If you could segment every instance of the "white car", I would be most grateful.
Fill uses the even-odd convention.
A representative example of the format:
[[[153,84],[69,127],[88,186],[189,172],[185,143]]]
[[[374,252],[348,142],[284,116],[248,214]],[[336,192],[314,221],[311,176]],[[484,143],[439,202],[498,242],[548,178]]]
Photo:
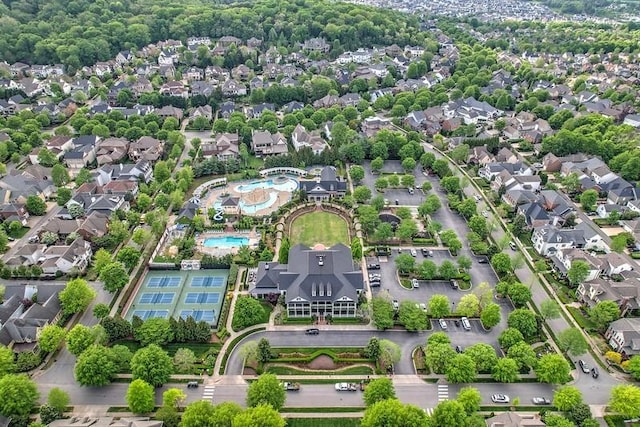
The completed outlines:
[[[427,312],[427,305],[424,303],[420,303],[419,305],[420,309],[424,312]]]
[[[545,397],[533,397],[532,400],[533,404],[538,405],[550,405],[551,403],[551,401]]]
[[[412,287],[415,288],[419,288],[419,281],[416,279],[412,279]]]
[[[396,312],[399,308],[399,304],[398,300],[394,299],[392,302],[394,310],[396,310]]]
[[[413,257],[417,257],[417,251],[415,249],[411,249],[410,252]]]
[[[438,321],[440,326],[443,330],[447,330],[447,324],[445,320],[443,319],[439,319],[439,321]]]
[[[491,398],[492,402],[497,403],[509,403],[510,401],[509,397],[508,395],[498,394],[494,394]]]
[[[488,218],[489,216],[489,215],[488,211],[484,210],[483,212],[482,210],[482,215],[484,218]]]

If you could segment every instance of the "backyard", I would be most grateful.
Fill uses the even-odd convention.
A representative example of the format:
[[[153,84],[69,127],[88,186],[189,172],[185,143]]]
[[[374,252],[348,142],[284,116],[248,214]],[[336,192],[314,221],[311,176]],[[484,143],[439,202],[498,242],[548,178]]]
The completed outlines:
[[[294,220],[291,226],[291,233],[290,240],[292,246],[301,243],[311,247],[319,242],[327,247],[332,246],[337,243],[349,244],[348,226],[344,219],[336,214],[325,212],[312,212],[300,216]]]

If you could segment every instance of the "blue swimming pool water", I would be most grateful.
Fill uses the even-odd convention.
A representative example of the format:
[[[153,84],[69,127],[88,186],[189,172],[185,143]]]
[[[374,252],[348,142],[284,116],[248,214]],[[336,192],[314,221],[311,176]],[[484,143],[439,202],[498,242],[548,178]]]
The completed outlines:
[[[273,180],[270,179],[266,180],[255,181],[250,183],[237,186],[236,190],[240,192],[248,192],[259,188],[264,189],[268,189],[273,187]]]
[[[245,237],[240,237],[226,236],[224,237],[209,237],[204,239],[203,246],[206,247],[222,247],[226,248],[235,247],[246,246],[249,242],[249,238]]]

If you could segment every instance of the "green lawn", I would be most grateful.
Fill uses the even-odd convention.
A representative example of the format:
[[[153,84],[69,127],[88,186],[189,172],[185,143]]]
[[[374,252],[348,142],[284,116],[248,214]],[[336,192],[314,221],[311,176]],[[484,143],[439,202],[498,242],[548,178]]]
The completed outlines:
[[[328,247],[332,246],[337,243],[342,243],[349,246],[348,226],[343,218],[335,214],[326,212],[311,212],[296,218],[291,226],[291,234],[290,238],[291,246],[301,243],[310,246],[320,243]]]
[[[356,427],[360,425],[360,420],[356,418],[287,418],[287,427]],[[282,410],[286,412],[286,408]]]

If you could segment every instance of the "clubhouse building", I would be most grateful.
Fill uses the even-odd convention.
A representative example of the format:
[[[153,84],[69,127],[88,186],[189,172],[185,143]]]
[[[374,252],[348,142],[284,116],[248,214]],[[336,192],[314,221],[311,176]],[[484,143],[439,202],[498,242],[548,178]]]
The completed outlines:
[[[302,318],[314,316],[323,317],[327,315],[344,318],[355,317],[358,298],[364,287],[362,271],[354,265],[350,248],[341,243],[326,249],[323,245],[317,245],[312,248],[299,244],[290,249],[287,265],[274,262],[260,262],[254,283],[250,288],[251,295],[255,297],[264,297],[275,292],[284,295],[288,318]]]

